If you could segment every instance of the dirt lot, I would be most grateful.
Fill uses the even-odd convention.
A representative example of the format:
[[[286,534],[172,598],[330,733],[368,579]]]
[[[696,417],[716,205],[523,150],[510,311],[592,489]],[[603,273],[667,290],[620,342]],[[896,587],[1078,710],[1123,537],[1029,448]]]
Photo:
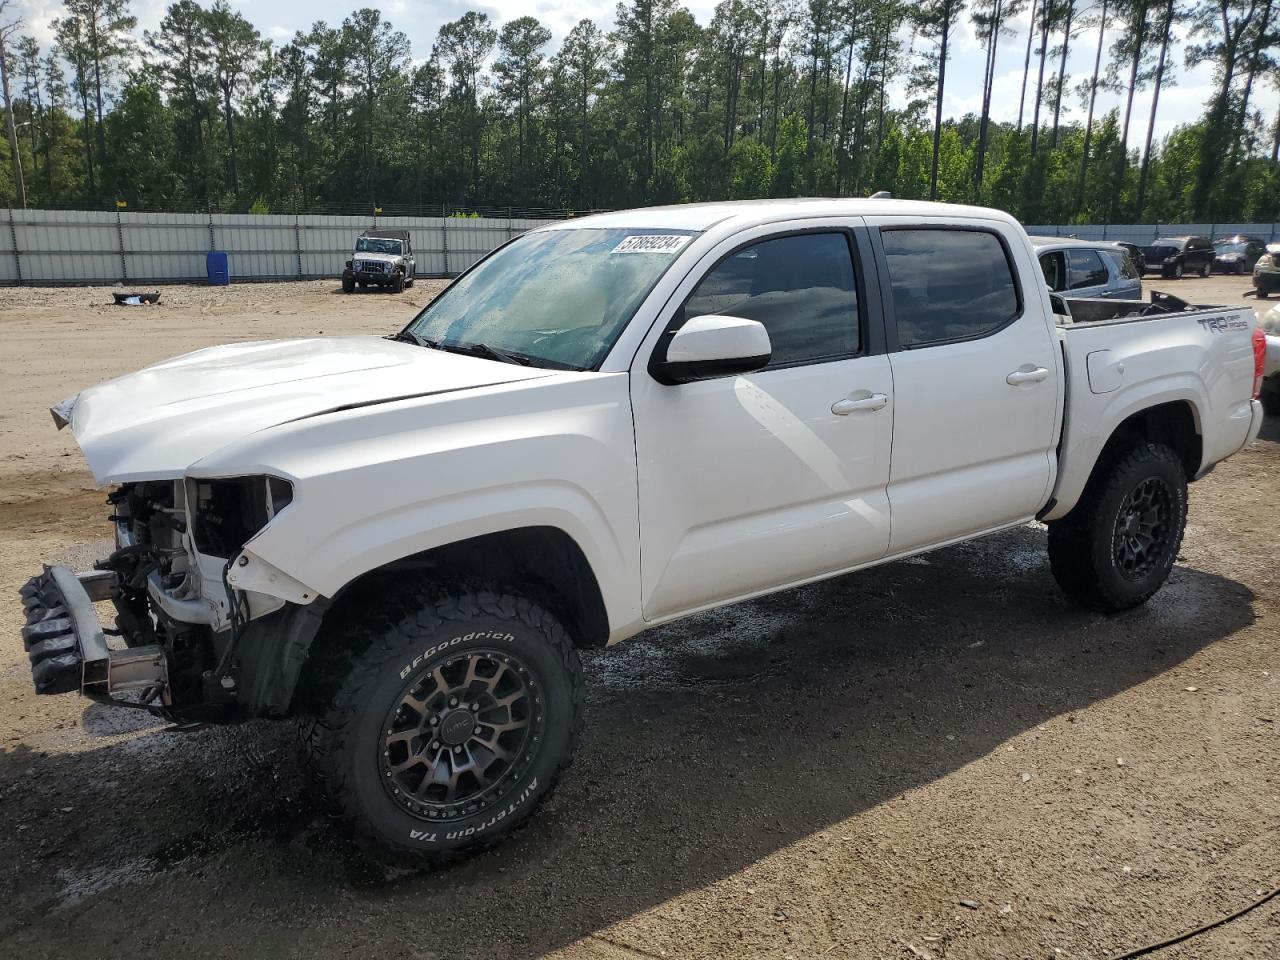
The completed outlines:
[[[0,320],[0,897],[0,955],[29,958],[120,956],[502,958],[1008,958],[1101,957],[1225,915],[1280,882],[1280,602],[1276,601],[1280,423],[1270,421],[1261,440],[1192,488],[1191,527],[1170,583],[1146,608],[1112,619],[1080,612],[1059,596],[1046,567],[1043,530],[1033,527],[699,617],[589,657],[589,727],[575,768],[537,821],[498,851],[436,874],[390,874],[369,864],[326,816],[299,773],[290,729],[268,723],[181,733],[71,697],[35,697],[18,636],[17,586],[51,556],[88,564],[101,547],[104,511],[69,437],[52,429],[47,405],[90,383],[202,345],[239,339],[394,330],[433,289],[344,297],[329,283],[164,289],[162,307],[112,308],[106,289],[7,290]],[[1280,899],[1159,957],[1165,959],[1280,956]],[[1198,302],[1238,303],[1246,282],[1233,278],[1160,284]]]

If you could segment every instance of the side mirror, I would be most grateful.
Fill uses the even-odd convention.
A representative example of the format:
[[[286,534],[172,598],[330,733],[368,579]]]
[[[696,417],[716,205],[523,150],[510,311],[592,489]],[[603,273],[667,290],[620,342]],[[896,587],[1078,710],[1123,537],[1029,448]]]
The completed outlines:
[[[761,323],[749,319],[716,315],[704,315],[689,320],[672,337],[666,347],[664,359],[656,359],[650,366],[650,373],[661,383],[672,385],[752,372],[763,368],[770,362],[772,350],[768,332]]]

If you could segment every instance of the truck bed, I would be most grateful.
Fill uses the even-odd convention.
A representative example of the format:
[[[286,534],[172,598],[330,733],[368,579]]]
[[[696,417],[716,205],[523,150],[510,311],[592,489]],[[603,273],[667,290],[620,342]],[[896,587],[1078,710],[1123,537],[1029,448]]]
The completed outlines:
[[[1072,324],[1089,324],[1127,322],[1194,313],[1219,313],[1241,309],[1223,306],[1191,304],[1175,296],[1157,291],[1152,291],[1150,301],[1091,298],[1061,298]]]
[[[1167,295],[1153,293],[1152,302],[1109,300],[1064,300],[1065,310],[1054,304],[1059,323],[1066,379],[1066,413],[1059,450],[1060,470],[1047,520],[1078,499],[1092,466],[1115,425],[1137,412],[1165,404],[1188,408],[1203,442],[1200,463],[1188,471],[1189,480],[1204,474],[1219,461],[1239,450],[1249,437],[1253,419],[1262,416],[1251,401],[1254,370],[1252,333],[1256,321],[1251,307],[1193,305]]]

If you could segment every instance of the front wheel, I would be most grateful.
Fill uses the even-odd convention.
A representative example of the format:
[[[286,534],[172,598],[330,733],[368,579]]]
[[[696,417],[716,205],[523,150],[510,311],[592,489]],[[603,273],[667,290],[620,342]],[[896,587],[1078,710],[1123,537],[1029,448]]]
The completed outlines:
[[[1057,582],[1073,600],[1087,608],[1111,614],[1135,607],[1149,599],[1166,581],[1181,545],[1187,515],[1187,483],[1183,465],[1175,452],[1164,444],[1145,442],[1109,455],[1096,466],[1078,503],[1066,517],[1049,523],[1048,546],[1051,569]]]
[[[301,723],[304,745],[314,768],[340,810],[377,851],[399,859],[477,850],[498,841],[528,819],[548,796],[573,757],[581,724],[583,690],[581,666],[568,634],[551,614],[521,597],[489,592],[468,592],[425,603],[391,627],[374,628],[356,644],[368,647],[336,667],[343,676],[331,698]]]
[[[1182,279],[1184,274],[1184,267],[1182,263],[1178,263],[1174,268],[1172,275],[1174,279]]]
[[[398,272],[395,277],[392,284],[393,290],[398,294],[403,292],[405,288],[405,277],[402,272]]]
[[[1211,274],[1211,266],[1209,263],[1205,263],[1201,269],[1201,274],[1200,274],[1202,278],[1209,278]]]

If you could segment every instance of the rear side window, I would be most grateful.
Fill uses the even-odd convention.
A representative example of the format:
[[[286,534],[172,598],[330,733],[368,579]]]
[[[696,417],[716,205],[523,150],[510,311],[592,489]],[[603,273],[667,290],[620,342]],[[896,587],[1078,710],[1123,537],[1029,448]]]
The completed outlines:
[[[1107,271],[1097,252],[1090,250],[1068,250],[1067,255],[1069,266],[1070,289],[1079,289],[1107,284],[1108,278]]]
[[[1120,277],[1131,280],[1140,278],[1138,272],[1128,252],[1124,250],[1117,250],[1113,251],[1103,251],[1104,255],[1110,259]]]
[[[988,335],[1007,324],[1021,312],[1020,295],[1005,248],[995,235],[986,231],[951,229],[881,229],[882,244],[887,262],[899,343],[906,348]]]
[[[858,303],[851,250],[844,232],[798,234],[768,240],[745,247],[722,260],[703,278],[684,304],[682,321],[708,314],[726,315],[759,321],[767,328],[773,349],[770,367],[851,356],[858,352],[860,343]]]

